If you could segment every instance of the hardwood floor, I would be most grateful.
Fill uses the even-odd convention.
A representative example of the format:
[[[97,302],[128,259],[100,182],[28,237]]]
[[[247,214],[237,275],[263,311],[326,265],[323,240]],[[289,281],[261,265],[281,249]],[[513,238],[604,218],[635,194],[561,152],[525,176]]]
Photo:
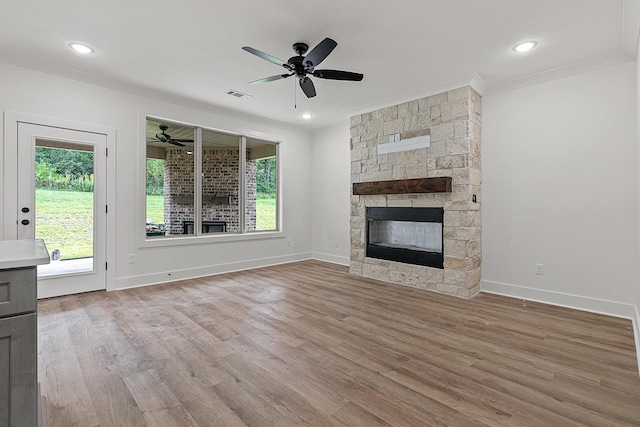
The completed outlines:
[[[97,292],[39,301],[39,376],[46,401],[47,426],[368,426],[640,426],[640,388],[631,321],[487,294],[466,300],[351,276],[346,268],[313,260],[291,264],[111,293]]]

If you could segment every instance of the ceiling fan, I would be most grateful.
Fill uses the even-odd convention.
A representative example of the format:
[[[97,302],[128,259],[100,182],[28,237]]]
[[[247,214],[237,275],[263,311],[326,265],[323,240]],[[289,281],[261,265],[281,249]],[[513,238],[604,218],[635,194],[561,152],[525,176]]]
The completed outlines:
[[[299,83],[302,90],[308,98],[316,96],[316,91],[313,83],[308,74],[314,77],[333,80],[360,81],[364,78],[363,74],[346,71],[325,69],[326,70],[316,70],[315,67],[321,63],[333,50],[337,46],[337,42],[330,38],[325,38],[305,56],[302,56],[308,51],[308,44],[301,42],[293,43],[293,49],[297,55],[292,57],[286,62],[251,47],[245,46],[242,49],[259,57],[280,66],[284,67],[289,73],[268,77],[250,82],[249,84],[260,84],[290,77],[295,75],[299,79]]]
[[[165,132],[169,127],[165,124],[160,124],[159,127],[162,133],[156,133],[154,140],[161,142],[183,147],[186,146],[183,142],[194,142],[194,139],[175,139]]]

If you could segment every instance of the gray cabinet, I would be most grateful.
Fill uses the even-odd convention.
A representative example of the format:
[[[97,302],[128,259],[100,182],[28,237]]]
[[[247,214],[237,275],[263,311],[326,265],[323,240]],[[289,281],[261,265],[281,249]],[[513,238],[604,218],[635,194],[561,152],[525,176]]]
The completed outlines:
[[[37,345],[36,288],[37,284],[36,273],[36,267],[28,267],[0,270],[0,427],[33,427],[37,425]]]
[[[0,270],[0,318],[13,315],[29,312],[35,312],[36,308],[36,291],[37,272],[36,267],[27,267],[25,268],[20,268]]]

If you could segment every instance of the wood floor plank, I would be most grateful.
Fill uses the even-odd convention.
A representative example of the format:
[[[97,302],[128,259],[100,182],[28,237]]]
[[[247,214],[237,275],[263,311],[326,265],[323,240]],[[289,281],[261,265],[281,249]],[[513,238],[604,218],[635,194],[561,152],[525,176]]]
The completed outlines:
[[[186,410],[170,388],[165,384],[154,370],[147,370],[124,378],[127,387],[143,413],[145,418],[150,425],[154,425],[197,426],[197,423]]]
[[[357,427],[389,427],[391,425],[365,410],[352,402],[349,403],[333,414],[332,418],[339,422],[341,425]]]
[[[95,426],[99,425],[98,417],[90,394],[84,381],[82,372],[76,355],[72,350],[65,354],[59,354],[57,358],[47,360],[44,364],[44,368],[39,372],[42,392],[47,398],[47,416],[50,420],[49,425],[72,426]]]
[[[270,343],[265,343],[264,337],[254,336],[237,337],[231,344],[236,348],[238,354],[250,359],[260,366],[269,366],[269,369],[276,377],[313,406],[320,412],[328,416],[334,413],[348,403],[348,400],[338,394],[329,388],[320,386],[314,378],[309,376],[307,372],[301,372],[296,369],[292,369],[292,365],[279,357],[268,351],[271,347]]]
[[[168,363],[157,371],[159,376],[163,383],[169,387],[193,419],[201,426],[210,426],[241,427],[246,425],[220,397],[215,392],[212,387],[205,386],[202,381],[193,381],[197,374],[191,371],[189,367],[183,364],[177,363]]]
[[[234,384],[259,397],[278,413],[284,423],[288,425],[294,425],[325,426],[330,427],[338,425],[324,415],[299,393],[281,378],[269,370],[264,369],[250,358],[230,356],[224,359],[228,370],[234,374]]]
[[[98,419],[99,425],[106,426],[122,427],[145,426],[146,424],[143,414],[127,387],[123,379],[114,374],[110,367],[114,365],[113,354],[101,345],[96,347],[84,348],[77,350],[80,365],[85,383]]]
[[[306,261],[115,292],[96,292],[38,301],[39,378],[45,398],[48,427],[169,426],[444,426],[640,426],[640,385],[632,326],[629,320],[488,294],[467,300],[350,275],[345,267],[318,261]]]

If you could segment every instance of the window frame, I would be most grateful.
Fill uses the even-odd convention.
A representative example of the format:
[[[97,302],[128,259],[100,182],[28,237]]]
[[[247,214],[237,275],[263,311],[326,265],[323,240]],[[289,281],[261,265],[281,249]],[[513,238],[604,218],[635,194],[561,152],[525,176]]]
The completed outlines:
[[[140,169],[136,194],[140,195],[139,199],[137,221],[137,240],[139,248],[150,247],[177,246],[236,241],[244,241],[280,238],[285,237],[282,211],[283,201],[281,172],[282,168],[282,158],[281,141],[261,136],[257,136],[244,132],[236,132],[218,129],[208,126],[199,125],[174,119],[167,119],[156,115],[140,113],[141,131],[138,165]],[[192,127],[195,129],[194,150],[194,234],[169,236],[146,236],[146,217],[147,213],[146,196],[146,171],[147,149],[146,134],[147,120],[159,121],[180,126]],[[202,234],[202,165],[203,157],[202,134],[203,130],[239,137],[239,185],[238,194],[240,231],[236,232],[209,234]],[[276,230],[246,230],[246,143],[247,139],[256,140],[275,145],[276,149]]]

